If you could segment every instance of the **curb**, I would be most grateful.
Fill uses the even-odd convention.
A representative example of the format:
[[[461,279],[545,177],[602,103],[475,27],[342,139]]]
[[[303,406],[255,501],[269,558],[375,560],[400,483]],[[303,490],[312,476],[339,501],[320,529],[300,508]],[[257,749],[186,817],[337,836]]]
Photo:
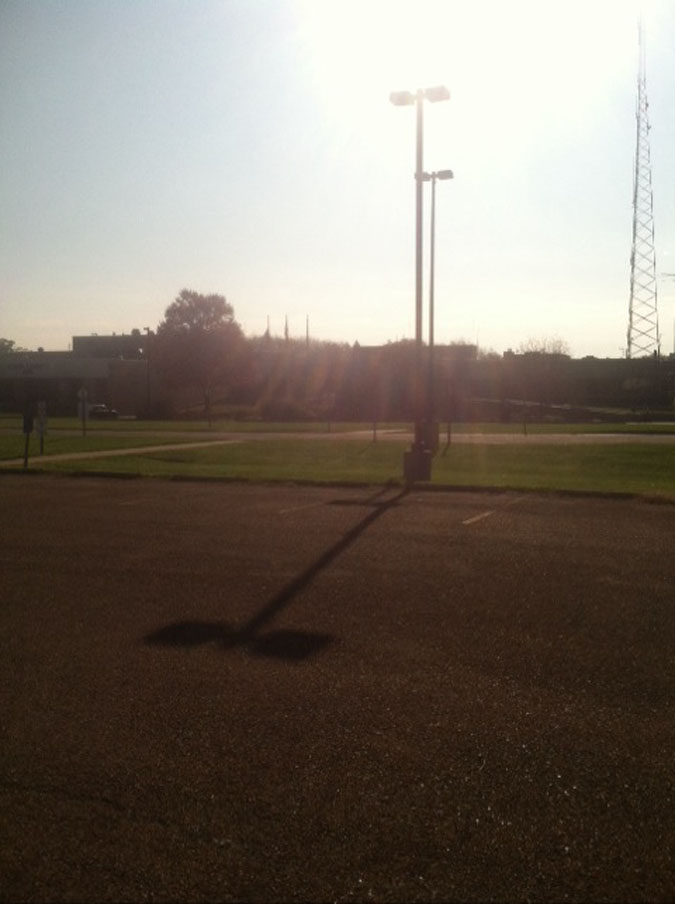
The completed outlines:
[[[129,472],[76,470],[64,472],[35,468],[4,467],[0,469],[0,474],[49,476],[57,479],[80,478],[127,480],[141,480],[164,481],[173,483],[237,484],[255,486],[288,486],[345,489],[364,489],[376,487],[404,488],[404,478],[391,478],[385,482],[330,480],[323,481],[283,478],[262,480],[243,477],[172,475],[152,476]],[[611,501],[639,501],[656,505],[675,505],[675,497],[616,491],[579,490],[548,487],[535,488],[515,486],[457,485],[448,484],[438,485],[417,482],[407,486],[408,491],[428,493],[472,493],[490,495],[509,493],[589,499],[601,499]]]

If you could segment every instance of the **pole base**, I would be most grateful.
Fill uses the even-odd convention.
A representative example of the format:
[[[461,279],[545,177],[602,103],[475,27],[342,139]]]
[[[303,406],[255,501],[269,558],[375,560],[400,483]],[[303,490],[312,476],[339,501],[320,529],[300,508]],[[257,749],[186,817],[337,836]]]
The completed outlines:
[[[438,420],[430,421],[424,420],[420,426],[421,431],[422,441],[425,447],[430,450],[432,455],[435,455],[439,447],[439,440],[440,426]]]
[[[432,454],[430,449],[426,448],[424,444],[418,443],[414,443],[410,450],[404,452],[403,467],[405,484],[409,484],[419,481],[427,481],[431,479],[431,472]]]

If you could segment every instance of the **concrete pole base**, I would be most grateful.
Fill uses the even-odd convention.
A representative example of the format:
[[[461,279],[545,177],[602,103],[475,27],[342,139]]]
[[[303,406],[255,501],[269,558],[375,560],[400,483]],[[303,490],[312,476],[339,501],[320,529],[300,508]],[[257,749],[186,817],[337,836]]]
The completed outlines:
[[[404,452],[403,468],[404,472],[404,479],[407,485],[417,481],[427,481],[431,479],[431,471],[432,455],[431,451],[422,444],[413,444],[410,450]]]

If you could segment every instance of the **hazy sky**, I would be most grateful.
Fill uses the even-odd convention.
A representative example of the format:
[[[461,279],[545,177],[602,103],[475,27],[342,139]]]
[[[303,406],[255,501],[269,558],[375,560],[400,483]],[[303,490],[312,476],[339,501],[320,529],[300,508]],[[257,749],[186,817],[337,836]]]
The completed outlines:
[[[389,92],[445,83],[452,94],[449,102],[425,105],[425,168],[454,170],[455,180],[437,184],[436,342],[464,339],[501,352],[530,338],[557,336],[568,343],[573,355],[619,356],[625,346],[628,312],[637,57],[637,3],[626,0],[464,2],[416,0],[0,0],[0,335],[29,348],[66,349],[72,336],[155,328],[181,288],[225,294],[247,334],[282,333],[287,315],[291,335],[304,336],[306,316],[314,338],[374,344],[414,335],[414,214],[415,112],[389,104]],[[675,0],[645,2],[647,65],[658,273],[675,273]],[[662,352],[673,351],[675,279],[658,282]],[[428,232],[425,236],[425,335],[428,251]]]

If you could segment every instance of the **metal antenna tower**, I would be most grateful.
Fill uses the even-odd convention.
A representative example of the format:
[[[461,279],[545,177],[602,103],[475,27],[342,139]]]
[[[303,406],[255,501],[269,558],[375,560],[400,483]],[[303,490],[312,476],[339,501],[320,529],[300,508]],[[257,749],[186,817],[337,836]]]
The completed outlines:
[[[629,315],[626,358],[660,355],[660,342],[658,322],[656,266],[654,236],[653,201],[649,136],[648,104],[646,86],[645,50],[642,21],[640,20],[638,28],[639,56],[636,115],[637,129],[633,191],[633,215]]]

